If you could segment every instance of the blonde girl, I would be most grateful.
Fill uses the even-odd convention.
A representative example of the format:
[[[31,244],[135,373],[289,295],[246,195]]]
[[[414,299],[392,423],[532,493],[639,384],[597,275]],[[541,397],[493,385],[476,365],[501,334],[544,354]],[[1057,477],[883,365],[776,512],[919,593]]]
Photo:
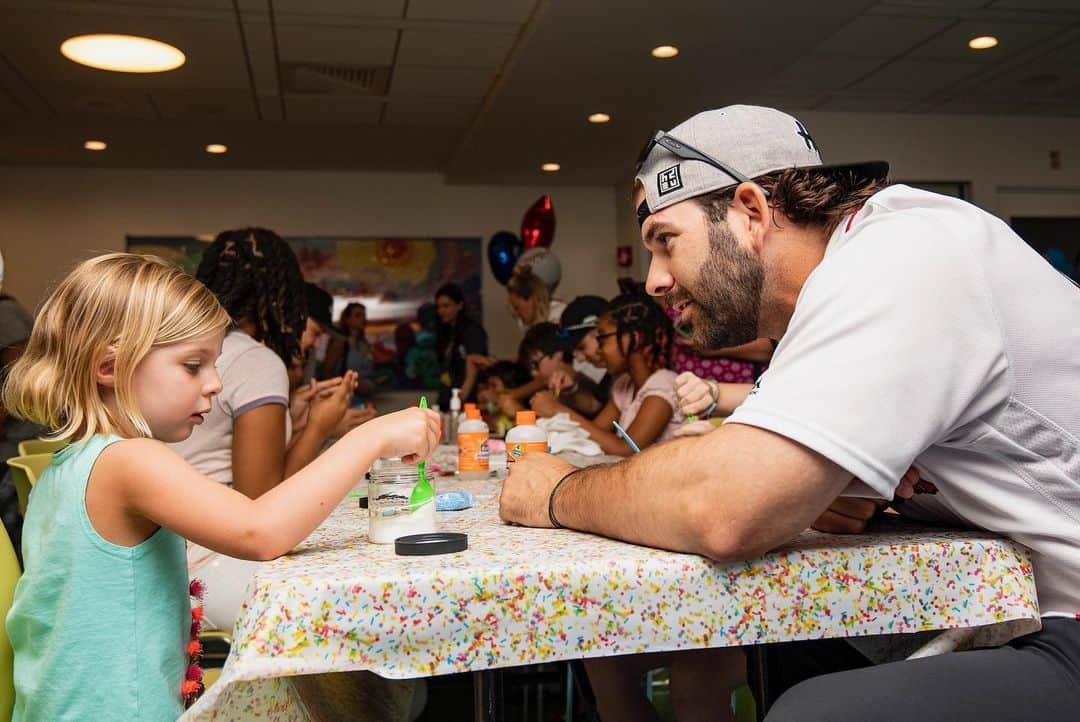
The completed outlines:
[[[190,616],[184,538],[234,557],[264,561],[286,553],[320,524],[377,456],[400,455],[413,459],[429,455],[440,433],[437,415],[417,408],[378,418],[350,432],[319,458],[255,500],[200,474],[164,444],[185,439],[208,411],[221,386],[214,363],[230,320],[212,293],[194,279],[158,258],[112,253],[82,262],[53,292],[40,311],[24,355],[13,365],[3,392],[4,405],[16,415],[51,428],[56,437],[74,442],[56,455],[31,494],[23,534],[24,569],[6,625],[15,653],[15,720],[102,719],[173,720],[184,711],[180,688],[187,668],[186,646]]]

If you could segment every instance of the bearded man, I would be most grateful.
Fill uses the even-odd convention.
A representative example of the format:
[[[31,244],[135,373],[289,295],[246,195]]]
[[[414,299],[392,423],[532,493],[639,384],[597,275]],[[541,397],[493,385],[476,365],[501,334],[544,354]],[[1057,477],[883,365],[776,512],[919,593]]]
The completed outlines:
[[[998,219],[965,202],[900,185],[887,186],[885,163],[824,166],[812,136],[799,120],[771,108],[733,106],[699,114],[650,140],[640,156],[636,182],[642,238],[652,258],[646,287],[674,304],[703,347],[734,346],[762,336],[780,340],[770,366],[748,398],[717,432],[656,446],[618,465],[578,470],[553,457],[536,454],[515,465],[501,496],[501,515],[507,521],[539,527],[561,526],[725,561],[752,559],[793,538],[844,496],[889,498],[911,465],[936,493],[911,497],[899,509],[905,515],[997,532],[1031,548],[1044,629],[999,647],[814,676],[788,690],[770,711],[767,720],[1072,720],[1080,709],[1080,325],[1080,292]],[[829,671],[828,660],[819,657],[816,674]]]

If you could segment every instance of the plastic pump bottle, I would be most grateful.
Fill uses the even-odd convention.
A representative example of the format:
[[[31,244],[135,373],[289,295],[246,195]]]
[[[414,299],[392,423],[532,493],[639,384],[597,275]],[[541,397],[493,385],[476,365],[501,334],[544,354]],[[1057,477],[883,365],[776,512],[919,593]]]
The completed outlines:
[[[546,432],[536,425],[536,415],[534,411],[518,411],[515,418],[516,424],[505,436],[507,464],[513,463],[533,452],[548,452],[548,440]]]
[[[452,388],[451,393],[449,417],[447,421],[446,436],[447,443],[453,444],[457,444],[457,435],[462,405],[459,388]]]
[[[480,412],[476,406],[468,404],[465,411],[466,420],[458,427],[458,477],[462,479],[486,479],[489,474],[489,450],[488,446],[489,432],[487,424],[482,420]]]

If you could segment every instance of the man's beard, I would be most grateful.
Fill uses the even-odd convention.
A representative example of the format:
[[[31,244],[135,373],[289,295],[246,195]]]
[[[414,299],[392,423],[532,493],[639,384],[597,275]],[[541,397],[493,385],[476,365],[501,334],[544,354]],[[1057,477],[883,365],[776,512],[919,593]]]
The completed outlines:
[[[686,321],[681,322],[691,330],[690,343],[701,349],[725,348],[748,343],[758,338],[758,324],[764,276],[764,267],[756,256],[742,248],[726,222],[709,221],[709,252],[692,290],[681,283],[679,290],[667,295],[665,300],[671,307],[687,301],[693,302],[696,307]]]

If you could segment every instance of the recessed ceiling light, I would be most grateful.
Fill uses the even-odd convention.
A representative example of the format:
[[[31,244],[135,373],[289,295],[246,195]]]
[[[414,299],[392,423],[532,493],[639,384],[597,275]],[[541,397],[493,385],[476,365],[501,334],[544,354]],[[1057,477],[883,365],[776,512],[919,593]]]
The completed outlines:
[[[663,45],[652,48],[651,55],[656,58],[665,59],[674,57],[679,54],[679,49],[677,47],[670,45]]]
[[[596,124],[601,124],[609,122],[611,119],[609,114],[605,113],[594,113],[588,116],[588,122]]]
[[[132,73],[152,73],[172,70],[184,64],[186,57],[180,50],[166,43],[144,37],[110,34],[93,34],[72,37],[64,41],[59,48],[62,55],[76,63],[103,70]]]
[[[205,152],[212,154],[223,154],[227,152],[227,146],[223,144],[218,144],[208,144],[205,148]]]
[[[541,170],[545,172],[555,172],[559,171],[561,167],[560,164],[552,162],[548,162],[541,165]]]
[[[91,151],[100,151],[105,150],[107,146],[106,142],[98,140],[88,140],[84,142],[84,148]]]
[[[993,36],[980,36],[973,38],[968,42],[969,48],[976,50],[982,50],[992,48],[998,45],[998,39]]]

